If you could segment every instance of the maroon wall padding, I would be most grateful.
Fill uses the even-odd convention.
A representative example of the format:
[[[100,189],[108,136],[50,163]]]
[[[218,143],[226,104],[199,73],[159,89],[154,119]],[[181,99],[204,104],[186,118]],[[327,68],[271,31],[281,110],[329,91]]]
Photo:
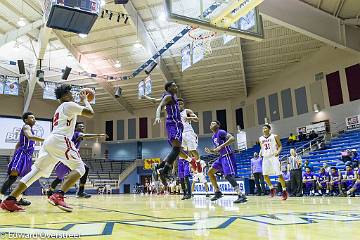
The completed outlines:
[[[329,98],[330,106],[333,106],[338,105],[343,103],[343,99],[341,86],[340,79],[339,71],[331,73],[327,75],[326,76],[327,86],[328,90],[328,94]]]
[[[360,64],[357,64],[346,68],[345,69],[347,80],[348,89],[350,101],[354,101],[360,99]]]
[[[142,138],[148,138],[148,128],[147,119],[146,117],[144,118],[139,118],[139,137]]]

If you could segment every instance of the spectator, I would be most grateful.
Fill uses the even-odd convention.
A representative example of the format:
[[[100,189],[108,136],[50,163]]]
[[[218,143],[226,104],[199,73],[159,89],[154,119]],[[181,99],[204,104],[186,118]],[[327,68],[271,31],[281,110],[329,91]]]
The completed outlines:
[[[302,197],[302,173],[301,169],[302,165],[302,160],[300,156],[296,153],[295,149],[292,148],[290,151],[290,156],[288,162],[289,166],[288,168],[290,171],[290,183],[292,196]]]
[[[296,143],[297,138],[294,134],[293,136],[293,133],[290,133],[290,137],[289,135],[287,143],[289,145],[291,145],[289,144],[294,145],[295,141]]]
[[[325,167],[323,167],[319,170],[319,174],[316,177],[316,189],[317,187],[318,194],[322,195],[326,194],[327,196],[329,193],[329,181],[330,177],[328,172],[327,172]],[[323,164],[326,165],[326,163]]]
[[[305,171],[303,175],[304,191],[304,195],[308,195],[312,196],[314,195],[315,183],[315,177],[313,173],[310,168],[311,167],[307,167],[309,166],[305,167]]]
[[[254,177],[254,179],[256,186],[257,190],[257,194],[258,196],[263,195],[265,195],[265,187],[264,178],[262,172],[262,158],[260,157],[259,156],[257,152],[256,153],[255,151],[254,156],[251,160],[251,173]]]
[[[318,136],[318,135],[313,129],[309,135],[309,140],[312,140],[317,138]]]
[[[311,171],[313,171],[313,167],[311,163],[310,164],[308,159],[306,160],[305,161],[303,168],[304,172],[306,169],[304,168],[309,167]]]
[[[351,150],[347,149],[346,150],[341,152],[341,161],[343,161],[345,163],[349,161],[350,161],[351,163],[353,154]]]
[[[299,142],[306,141],[306,136],[307,135],[303,134],[303,132],[299,132],[298,139]]]
[[[357,168],[360,161],[360,157],[359,154],[358,154],[356,149],[353,149],[351,150],[353,155],[352,161],[353,169]]]
[[[340,184],[341,182],[341,175],[336,167],[331,167],[330,178],[329,188],[330,190],[330,194],[334,196],[340,195],[342,192]]]

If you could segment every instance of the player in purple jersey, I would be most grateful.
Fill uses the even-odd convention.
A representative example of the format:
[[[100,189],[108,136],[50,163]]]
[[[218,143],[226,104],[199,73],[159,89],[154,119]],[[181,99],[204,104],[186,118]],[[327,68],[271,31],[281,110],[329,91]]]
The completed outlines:
[[[178,163],[178,177],[180,180],[181,187],[183,192],[183,198],[180,200],[185,200],[191,198],[191,185],[190,183],[186,183],[185,178],[189,179],[191,176],[189,162],[186,160],[180,157],[179,156]]]
[[[356,180],[354,184],[351,189],[346,192],[347,196],[355,197],[355,191],[357,191],[360,187],[360,162],[358,165],[358,170],[356,174]]]
[[[334,196],[342,194],[341,193],[341,175],[336,167],[331,167],[330,174],[330,183],[329,181],[330,194]]]
[[[351,164],[347,164],[349,165],[346,165],[346,170],[345,175],[341,182],[342,182],[342,186],[343,192],[346,192],[352,188],[355,183],[356,179],[356,174],[354,170],[352,168]]]
[[[215,147],[214,149],[205,148],[205,151],[210,154],[219,154],[220,156],[213,164],[209,170],[208,175],[212,184],[214,188],[215,194],[211,201],[219,200],[223,195],[220,190],[217,181],[215,174],[218,172],[222,173],[229,182],[235,191],[238,195],[238,199],[233,202],[236,203],[243,203],[247,201],[247,198],[242,193],[235,179],[236,169],[235,159],[233,151],[231,145],[235,142],[235,138],[224,130],[220,129],[221,125],[219,121],[211,121],[210,128],[213,133],[212,140]]]
[[[8,166],[8,177],[4,183],[1,189],[1,195],[0,204],[2,199],[2,198],[7,192],[18,177],[18,176],[22,177],[30,172],[32,164],[32,155],[34,151],[35,142],[43,142],[44,140],[43,138],[35,136],[32,128],[36,122],[35,116],[31,112],[27,112],[22,115],[22,119],[25,124],[22,128],[20,134],[19,141],[16,146],[14,155],[11,161]],[[26,200],[21,198],[17,203],[19,205],[24,205],[26,206],[32,204]]]
[[[305,166],[305,172],[303,174],[303,180],[304,188],[303,186],[304,195],[312,195],[314,194],[315,184],[315,177],[313,173],[311,172],[311,168],[307,166],[306,168]]]
[[[81,142],[85,139],[90,139],[100,137],[106,137],[106,134],[94,134],[84,133],[85,127],[84,123],[80,122],[78,122],[75,127],[75,131],[73,136],[71,140],[74,144],[77,150],[81,149],[80,148]],[[67,166],[60,162],[59,162],[55,168],[57,178],[51,183],[49,191],[48,190],[47,194],[49,198],[54,192],[58,184],[62,182],[65,177],[71,170]],[[85,164],[85,173],[80,179],[79,184],[79,188],[77,193],[76,196],[80,198],[89,198],[92,196],[83,191],[86,183],[89,171],[89,167]]]
[[[322,195],[324,194],[328,195],[329,193],[329,179],[330,177],[328,171],[327,173],[324,167],[322,167],[319,171],[319,172],[316,177],[316,186],[318,193],[318,194]]]
[[[157,170],[160,179],[165,187],[167,186],[166,178],[174,162],[179,155],[181,150],[182,138],[183,126],[180,114],[179,106],[178,101],[176,96],[178,88],[174,82],[169,82],[165,84],[165,92],[159,105],[157,108],[155,122],[154,120],[154,125],[161,122],[160,116],[161,112],[164,107],[166,108],[167,116],[165,125],[167,130],[168,140],[172,147],[171,151],[166,157],[159,165]]]

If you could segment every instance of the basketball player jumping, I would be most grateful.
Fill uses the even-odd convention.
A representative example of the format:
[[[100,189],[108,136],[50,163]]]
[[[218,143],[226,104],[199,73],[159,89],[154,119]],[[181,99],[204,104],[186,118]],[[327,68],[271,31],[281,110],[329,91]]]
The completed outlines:
[[[76,123],[74,135],[73,135],[71,140],[75,145],[76,149],[79,151],[81,143],[84,139],[91,139],[99,137],[106,137],[106,134],[94,134],[84,133],[85,127],[83,123],[79,122],[80,123]],[[66,175],[71,172],[71,169],[65,165],[61,162],[60,162],[56,165],[55,169],[57,178],[51,183],[50,188],[47,194],[49,197],[52,195],[56,188],[59,183],[61,183]],[[79,198],[90,198],[91,196],[92,195],[86,193],[84,190],[88,175],[89,171],[89,167],[85,164],[85,174],[80,178],[78,191],[76,195]]]
[[[221,172],[229,182],[234,189],[238,195],[238,199],[233,202],[236,203],[243,203],[247,201],[247,198],[242,193],[235,179],[235,169],[236,167],[234,154],[232,149],[230,145],[235,142],[235,138],[224,130],[220,129],[221,125],[219,121],[212,121],[210,127],[210,128],[213,133],[212,140],[215,147],[214,149],[205,148],[205,151],[210,154],[220,154],[220,157],[216,160],[208,171],[208,175],[213,186],[215,191],[215,195],[210,199],[213,201],[220,199],[223,195],[220,190],[215,176],[216,172]]]
[[[180,113],[178,100],[176,96],[178,90],[177,85],[173,82],[169,82],[165,84],[165,92],[159,105],[157,108],[155,122],[154,120],[154,125],[160,123],[161,119],[160,118],[161,110],[165,107],[167,112],[166,127],[168,136],[168,140],[173,149],[159,165],[158,171],[160,179],[166,189],[167,184],[166,177],[171,169],[174,162],[179,155],[181,150],[182,136],[183,130],[183,126]]]
[[[27,112],[22,115],[22,119],[25,124],[23,126],[20,133],[19,141],[16,146],[15,152],[11,161],[8,166],[8,177],[4,183],[1,189],[1,197],[3,198],[13,183],[17,180],[18,176],[22,177],[29,173],[31,169],[32,161],[32,156],[34,149],[35,142],[43,142],[45,139],[35,136],[32,128],[36,122],[35,117],[32,112]],[[32,203],[22,198],[16,204],[26,206]],[[1,199],[0,200],[1,204]]]
[[[16,211],[24,211],[22,207],[16,204],[16,198],[37,180],[41,177],[49,177],[56,164],[60,161],[72,170],[65,179],[59,190],[48,199],[51,204],[65,211],[71,212],[73,208],[64,202],[64,193],[68,191],[85,173],[85,166],[74,144],[70,139],[73,135],[78,114],[79,115],[90,118],[95,114],[88,100],[89,93],[84,91],[80,92],[80,98],[86,107],[73,102],[74,98],[71,92],[71,85],[63,84],[55,89],[55,93],[57,98],[61,104],[57,109],[54,115],[53,122],[53,129],[51,133],[46,139],[39,152],[39,156],[33,165],[31,171],[20,180],[19,184],[11,194],[1,203],[0,208],[11,212]]]
[[[269,176],[278,176],[279,181],[282,187],[282,200],[286,200],[288,198],[288,194],[286,189],[286,185],[282,174],[280,166],[279,155],[282,149],[282,145],[279,136],[271,133],[271,127],[268,123],[263,126],[263,135],[259,139],[261,149],[260,153],[263,158],[263,172],[264,178],[266,182],[270,188],[270,197],[274,197],[276,193],[276,189],[273,186],[270,180]]]

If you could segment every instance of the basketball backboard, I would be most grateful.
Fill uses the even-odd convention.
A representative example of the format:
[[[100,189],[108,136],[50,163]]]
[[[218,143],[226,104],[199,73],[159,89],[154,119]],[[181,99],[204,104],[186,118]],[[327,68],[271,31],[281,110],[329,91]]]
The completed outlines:
[[[235,35],[254,40],[258,40],[263,38],[263,26],[261,17],[256,6],[260,4],[263,0],[165,0],[165,6],[169,20],[192,26],[197,26],[201,28],[210,30],[210,31],[227,33],[231,35]]]

